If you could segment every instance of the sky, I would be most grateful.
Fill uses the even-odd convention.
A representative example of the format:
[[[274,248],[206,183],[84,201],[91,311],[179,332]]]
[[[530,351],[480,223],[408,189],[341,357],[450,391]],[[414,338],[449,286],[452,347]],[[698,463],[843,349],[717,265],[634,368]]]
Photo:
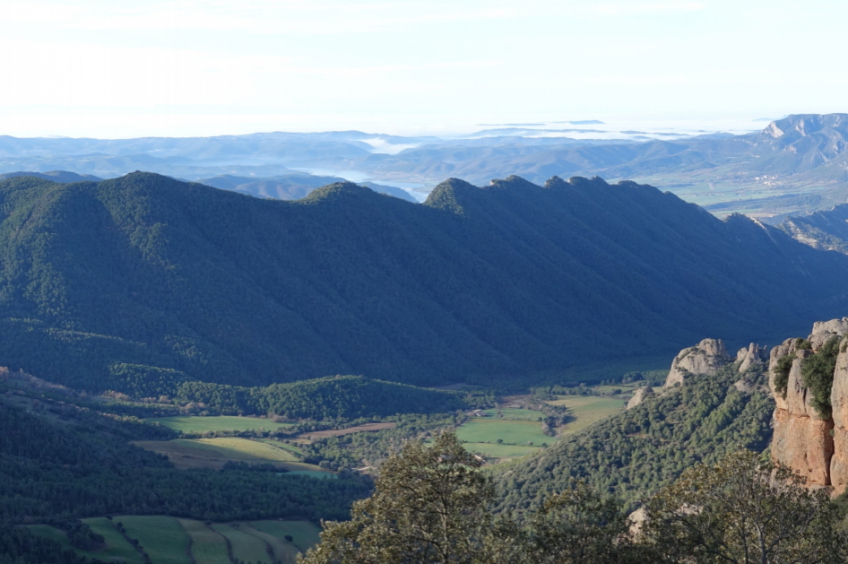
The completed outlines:
[[[325,0],[80,1],[66,2],[0,0],[0,44],[3,78],[0,90],[0,135],[123,138],[146,136],[199,136],[274,131],[318,131],[356,129],[380,133],[445,135],[473,131],[480,124],[596,119],[623,124],[657,123],[732,129],[744,127],[756,118],[775,118],[794,113],[848,112],[848,74],[845,70],[844,24],[848,19],[848,3],[843,0],[626,0],[443,0],[377,2]]]

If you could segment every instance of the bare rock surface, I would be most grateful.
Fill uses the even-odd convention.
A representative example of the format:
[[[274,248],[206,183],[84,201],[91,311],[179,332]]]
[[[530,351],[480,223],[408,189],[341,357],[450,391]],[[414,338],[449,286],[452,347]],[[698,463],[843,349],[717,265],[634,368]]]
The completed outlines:
[[[683,384],[687,377],[695,375],[711,375],[716,373],[718,369],[732,362],[732,358],[728,355],[723,341],[716,339],[704,339],[698,345],[684,349],[674,358],[665,384],[667,388],[676,384]]]
[[[633,397],[629,401],[626,407],[628,410],[633,408],[641,404],[647,399],[656,395],[652,387],[648,385],[636,390]]]
[[[837,358],[830,398],[833,416],[823,419],[812,405],[812,393],[808,391],[803,382],[802,367],[804,359],[818,351],[833,337],[842,337],[848,334],[848,317],[815,323],[808,339],[788,339],[772,349],[769,362],[769,385],[777,405],[773,416],[774,434],[771,449],[773,459],[785,465],[807,479],[808,487],[832,487],[835,493],[841,493],[848,485],[848,359],[847,340],[841,343]],[[776,389],[776,380],[781,359],[788,356],[792,359],[785,395]]]
[[[737,354],[736,361],[739,365],[738,370],[741,374],[755,365],[761,365],[767,363],[769,359],[767,352],[767,347],[761,347],[754,343],[750,343],[748,347],[740,349]]]
[[[833,428],[832,421],[825,421],[803,416],[792,416],[785,410],[777,409],[774,416],[774,435],[772,445],[772,455],[775,460],[787,466],[800,475],[806,478],[808,485],[831,486],[830,475],[831,459],[834,452],[834,440],[830,433]]]

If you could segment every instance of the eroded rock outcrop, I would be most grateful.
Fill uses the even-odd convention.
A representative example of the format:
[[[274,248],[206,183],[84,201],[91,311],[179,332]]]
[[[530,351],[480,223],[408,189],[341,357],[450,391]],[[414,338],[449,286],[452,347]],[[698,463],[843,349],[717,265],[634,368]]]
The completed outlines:
[[[738,351],[736,359],[736,362],[739,363],[738,370],[741,374],[753,366],[758,365],[765,365],[769,359],[767,352],[767,347],[762,347],[752,342],[747,348],[743,348]]]
[[[633,396],[629,401],[626,407],[628,410],[633,408],[639,405],[649,398],[654,396],[655,393],[652,387],[647,385],[636,390]]]
[[[670,387],[676,384],[683,384],[688,377],[694,375],[713,375],[722,367],[734,361],[728,354],[723,341],[716,339],[704,339],[698,345],[684,349],[676,356],[672,362],[671,368],[666,380],[665,387]]]
[[[805,359],[819,352],[834,337],[841,338],[848,333],[848,318],[815,323],[812,332],[807,339],[788,339],[771,351],[769,363],[769,385],[776,402],[774,417],[774,434],[771,452],[774,459],[806,478],[809,486],[832,486],[840,493],[848,484],[848,354],[845,341],[840,343],[829,396],[832,414],[815,406],[814,392],[806,386],[802,370]]]

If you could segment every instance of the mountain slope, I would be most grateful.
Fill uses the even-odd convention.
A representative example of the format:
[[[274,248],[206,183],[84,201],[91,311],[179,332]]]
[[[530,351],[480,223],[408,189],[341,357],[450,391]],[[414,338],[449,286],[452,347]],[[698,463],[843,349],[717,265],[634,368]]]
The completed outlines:
[[[274,177],[262,178],[241,177],[229,175],[223,175],[213,178],[197,180],[200,183],[217,188],[237,191],[259,197],[273,198],[285,200],[293,200],[305,197],[317,188],[337,182],[344,182],[343,178],[324,176],[317,176],[304,173],[294,173]],[[416,201],[405,190],[390,186],[386,186],[370,183],[360,184],[372,189],[377,192],[391,195],[412,202]]]
[[[439,185],[424,205],[411,204],[350,183],[329,185],[298,201],[262,200],[151,174],[137,173],[98,183],[58,184],[30,177],[0,182],[0,361],[47,379],[95,390],[133,390],[138,381],[172,383],[194,380],[253,385],[341,373],[420,383],[451,381],[470,374],[501,373],[521,374],[602,359],[672,352],[708,333],[746,341],[792,331],[831,311],[848,308],[843,282],[848,274],[848,257],[815,251],[780,232],[737,215],[723,223],[701,209],[648,186],[581,179],[552,179],[542,188],[514,176],[481,189],[454,179]],[[813,279],[818,290],[812,295],[806,290]]]
[[[746,373],[744,377],[750,384],[751,393],[740,392],[733,384],[741,378],[734,365],[728,365],[713,376],[701,375],[693,377],[682,386],[669,389],[637,406],[560,440],[551,447],[533,456],[495,470],[495,484],[500,494],[499,509],[503,511],[538,510],[545,499],[553,493],[566,490],[574,480],[585,480],[598,491],[613,494],[631,504],[645,500],[662,486],[672,483],[682,471],[697,463],[713,464],[728,454],[742,448],[762,451],[768,446],[772,435],[770,424],[774,403],[765,386],[767,378],[762,369]]]
[[[787,217],[779,224],[779,228],[800,242],[807,244],[817,249],[834,250],[848,255],[848,204],[841,204],[827,211],[821,211],[806,215]]]

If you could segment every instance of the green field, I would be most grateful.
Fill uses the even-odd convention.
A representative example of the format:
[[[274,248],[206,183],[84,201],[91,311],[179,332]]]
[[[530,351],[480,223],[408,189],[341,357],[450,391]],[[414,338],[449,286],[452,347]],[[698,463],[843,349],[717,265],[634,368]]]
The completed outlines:
[[[277,423],[270,420],[250,417],[222,416],[205,417],[195,416],[151,418],[145,421],[160,424],[171,429],[184,433],[197,433],[227,431],[241,432],[246,431],[257,431],[262,430],[273,431],[293,426],[289,423]]]
[[[559,435],[570,434],[581,430],[598,421],[623,410],[626,402],[621,398],[616,398],[593,396],[570,396],[561,396],[558,400],[547,402],[553,405],[563,405],[569,408],[569,414],[575,419],[559,429]]]
[[[106,541],[106,547],[96,551],[84,551],[73,548],[64,532],[51,526],[45,525],[33,525],[28,528],[36,535],[58,541],[64,548],[73,550],[81,555],[106,562],[119,562],[133,564],[145,564],[141,555],[105,518],[83,519],[95,532],[103,535]]]
[[[110,521],[102,517],[83,520],[97,532],[104,535],[106,542],[103,548],[90,552],[73,549],[79,554],[111,563],[143,564],[142,555],[116,530],[117,523],[122,522],[130,539],[137,540],[153,564],[232,564],[236,561],[269,564],[278,561],[287,564],[294,564],[298,553],[306,550],[318,543],[320,529],[310,522],[264,520],[260,521],[205,524],[201,521],[163,516],[116,516]],[[64,532],[48,525],[31,525],[30,529],[34,534],[59,541],[67,548],[72,548]],[[292,536],[292,543],[285,540],[286,534]]]
[[[630,394],[639,387],[646,385],[644,381],[639,382],[636,382],[624,384],[604,385],[593,386],[591,389],[597,394],[608,395],[612,394],[613,390],[621,390],[621,395]]]
[[[122,516],[113,518],[115,524],[120,522],[124,525],[128,537],[139,541],[140,545],[150,557],[152,562],[159,564],[192,564],[189,554],[190,536],[176,518],[165,516]]]
[[[555,439],[542,433],[541,424],[537,421],[528,421],[493,418],[476,418],[469,421],[457,429],[457,435],[463,442],[478,443],[497,443],[499,438],[506,444],[526,446],[539,446],[543,443],[552,443]]]
[[[317,466],[299,462],[296,454],[284,448],[282,443],[263,442],[234,437],[204,439],[178,439],[167,441],[138,441],[133,444],[164,455],[179,469],[200,468],[220,469],[229,461],[272,464],[291,471],[321,471]]]
[[[231,564],[226,541],[221,535],[200,521],[185,519],[178,519],[179,523],[191,537],[191,552],[196,562],[207,564]]]
[[[521,408],[504,408],[500,409],[495,408],[484,410],[482,413],[489,417],[499,418],[499,413],[503,419],[521,420],[532,421],[538,421],[545,418],[545,414],[539,411]]]
[[[543,448],[539,446],[529,446],[509,445],[493,443],[475,443],[470,442],[463,443],[463,447],[471,453],[480,455],[491,458],[509,459],[522,457],[537,452]],[[555,439],[547,437],[552,441]]]
[[[255,529],[274,536],[278,538],[285,538],[286,534],[293,538],[293,544],[300,550],[304,552],[319,542],[321,529],[313,523],[305,521],[288,521],[264,520],[262,521],[253,521],[248,524]]]

